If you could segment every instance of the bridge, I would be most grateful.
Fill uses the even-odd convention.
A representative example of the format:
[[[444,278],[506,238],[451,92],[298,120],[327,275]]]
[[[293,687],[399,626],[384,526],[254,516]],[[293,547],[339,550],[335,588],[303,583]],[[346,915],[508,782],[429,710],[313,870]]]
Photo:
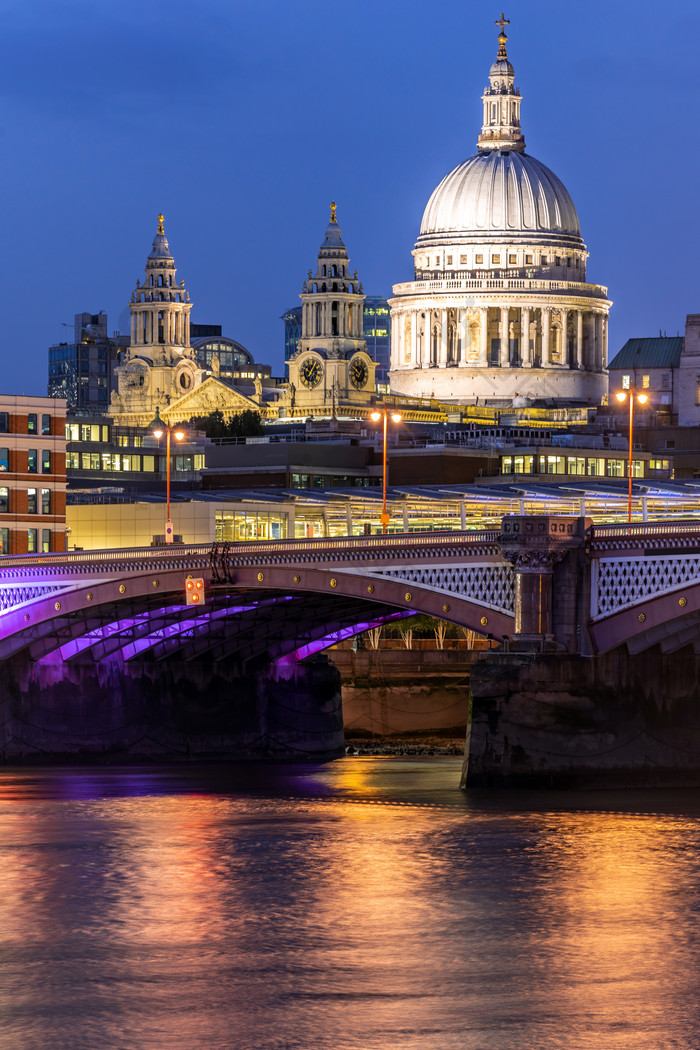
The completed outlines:
[[[210,697],[213,681],[223,683],[216,706],[219,712],[239,680],[260,707],[255,680],[286,681],[276,692],[288,694],[290,675],[301,675],[299,660],[347,636],[393,619],[424,612],[487,635],[501,644],[488,666],[513,666],[526,659],[563,656],[601,666],[604,655],[624,650],[630,660],[647,652],[668,655],[688,648],[694,657],[700,649],[700,523],[692,520],[621,525],[594,525],[589,519],[552,515],[528,516],[508,515],[498,530],[259,542],[51,554],[0,558],[0,657],[11,685],[4,688],[10,706],[51,689],[58,705],[66,682],[88,707],[97,683],[110,682],[113,696],[118,678],[127,676],[129,693],[153,696],[155,679],[171,675],[174,663],[190,688]],[[185,604],[185,582],[188,575],[205,580],[205,605]],[[294,710],[307,709],[305,734],[314,700],[304,693]],[[320,751],[328,742],[319,730]],[[289,711],[284,729],[292,731]]]

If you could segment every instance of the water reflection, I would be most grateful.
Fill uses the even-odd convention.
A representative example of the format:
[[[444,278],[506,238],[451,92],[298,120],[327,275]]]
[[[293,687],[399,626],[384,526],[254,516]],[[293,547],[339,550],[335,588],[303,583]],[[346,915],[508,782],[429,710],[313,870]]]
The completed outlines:
[[[0,844],[4,891],[0,897],[0,1048],[90,1050],[184,1050],[313,1048],[450,1050],[454,1048],[650,1048],[700,1046],[697,1000],[700,815],[696,798],[672,793],[661,796],[464,795],[456,790],[460,759],[349,759],[323,767],[245,766],[239,768],[13,771],[0,773]]]

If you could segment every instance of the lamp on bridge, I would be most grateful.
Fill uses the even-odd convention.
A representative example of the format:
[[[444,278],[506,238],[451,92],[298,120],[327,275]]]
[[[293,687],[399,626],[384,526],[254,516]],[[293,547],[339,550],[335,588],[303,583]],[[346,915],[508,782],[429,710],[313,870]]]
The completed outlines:
[[[628,389],[619,391],[615,394],[617,401],[623,404],[625,400],[629,400],[629,451],[628,474],[628,523],[632,523],[632,480],[633,458],[633,434],[634,404],[635,398],[641,406],[646,404],[649,399],[647,394],[643,393],[636,393],[632,386]]]
[[[393,423],[399,423],[402,418],[401,414],[397,412],[389,413],[388,407],[385,402],[381,410],[374,411],[370,414],[370,418],[376,422],[383,418],[383,504],[381,518],[382,530],[385,535],[391,515],[387,513],[386,504],[387,470],[387,448],[388,418],[390,414]]]
[[[176,441],[182,441],[185,436],[184,432],[180,428],[174,429],[172,424],[163,422],[159,414],[159,407],[157,407],[155,417],[147,429],[156,439],[160,439],[166,433],[166,500],[167,506],[165,532],[165,542],[170,545],[173,541],[173,527],[170,515],[170,484],[171,462],[170,457],[171,431]]]

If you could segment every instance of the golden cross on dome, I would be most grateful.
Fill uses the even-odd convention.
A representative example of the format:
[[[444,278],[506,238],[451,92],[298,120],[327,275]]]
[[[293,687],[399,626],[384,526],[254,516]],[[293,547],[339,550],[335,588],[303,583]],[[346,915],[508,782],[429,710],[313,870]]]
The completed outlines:
[[[164,234],[164,224],[163,226],[164,219],[164,215],[159,213],[158,218],[158,234]]]
[[[496,19],[495,24],[500,26],[502,35],[504,34],[505,26],[510,24],[510,20],[505,18],[503,11],[500,17],[497,21]]]
[[[337,222],[336,213],[337,207],[336,202],[332,201],[330,207],[330,220],[333,224]]]

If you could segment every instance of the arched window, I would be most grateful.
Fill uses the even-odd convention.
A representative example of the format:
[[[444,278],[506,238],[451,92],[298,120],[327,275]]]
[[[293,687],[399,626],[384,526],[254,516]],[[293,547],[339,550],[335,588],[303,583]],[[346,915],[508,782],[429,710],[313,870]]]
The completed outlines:
[[[334,263],[331,268],[331,276],[335,277],[336,275],[337,277],[337,267]]]
[[[164,327],[163,320],[164,316],[163,312],[158,312],[158,342],[162,344],[165,342],[164,333]]]
[[[325,276],[326,276],[327,273],[326,266],[325,263],[322,267],[322,275]]]
[[[158,301],[163,302],[164,300],[164,296],[163,292],[159,292],[158,295]]]
[[[158,277],[158,286],[161,287],[163,286],[163,276],[161,273]]]
[[[321,287],[321,292],[326,292],[327,289],[326,284],[325,282],[324,282]]]
[[[169,275],[168,280],[168,286],[172,286],[172,275]]]

